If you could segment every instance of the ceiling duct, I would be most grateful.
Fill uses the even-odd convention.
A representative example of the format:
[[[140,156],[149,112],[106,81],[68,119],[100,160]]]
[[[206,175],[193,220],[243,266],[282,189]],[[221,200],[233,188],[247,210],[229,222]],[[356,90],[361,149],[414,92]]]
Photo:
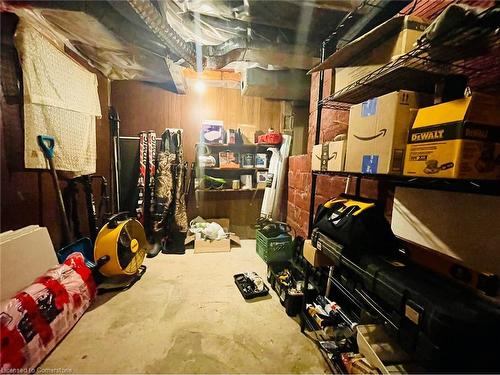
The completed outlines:
[[[138,0],[128,0],[128,4],[133,8],[146,24],[161,41],[173,52],[183,59],[183,60],[194,68],[196,64],[196,59],[195,50],[192,44],[186,43],[172,28],[166,21],[166,20],[154,6],[150,1]]]
[[[271,71],[258,68],[252,68],[245,71],[241,85],[241,94],[245,96],[256,96],[270,99],[291,100],[305,101],[309,99],[310,76],[307,76],[307,70],[293,70]]]
[[[271,44],[263,42],[253,42],[241,38],[230,40],[218,46],[206,46],[203,53],[206,57],[206,66],[210,69],[221,69],[226,67],[233,62],[248,62],[257,64],[261,66],[274,66],[282,69],[286,68],[297,69],[309,69],[319,62],[319,58],[314,57],[314,49],[307,46],[300,49],[293,45],[285,44]]]

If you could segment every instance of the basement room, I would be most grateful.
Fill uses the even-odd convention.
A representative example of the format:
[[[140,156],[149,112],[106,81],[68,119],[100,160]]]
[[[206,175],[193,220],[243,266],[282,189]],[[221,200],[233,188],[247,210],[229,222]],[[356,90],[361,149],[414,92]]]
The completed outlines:
[[[500,2],[495,0],[66,0],[32,1],[0,0],[1,165],[0,276],[1,373],[10,374],[39,373],[52,374],[377,374],[500,373]]]

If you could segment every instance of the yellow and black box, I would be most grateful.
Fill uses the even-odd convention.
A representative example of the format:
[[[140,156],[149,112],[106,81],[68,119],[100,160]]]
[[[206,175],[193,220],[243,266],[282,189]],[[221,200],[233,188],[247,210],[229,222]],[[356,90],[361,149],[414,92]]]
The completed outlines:
[[[419,109],[410,132],[405,156],[404,175],[448,178],[471,179],[500,179],[500,98],[481,94],[475,93],[469,97]]]

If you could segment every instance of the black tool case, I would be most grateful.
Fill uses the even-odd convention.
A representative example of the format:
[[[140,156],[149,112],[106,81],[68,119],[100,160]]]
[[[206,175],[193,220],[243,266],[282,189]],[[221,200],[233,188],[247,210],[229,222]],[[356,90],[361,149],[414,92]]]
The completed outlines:
[[[244,299],[251,299],[267,295],[270,289],[264,283],[263,290],[259,291],[254,291],[255,284],[242,273],[240,274],[236,274],[233,276],[235,283],[237,286]]]
[[[300,313],[301,304],[303,297],[303,292],[297,293],[293,291],[295,285],[287,285],[281,282],[278,276],[283,270],[287,269],[291,272],[293,280],[298,281],[303,281],[303,276],[299,270],[293,266],[292,262],[273,262],[268,265],[267,275],[267,279],[272,289],[277,293],[281,303],[285,308],[287,315],[294,316]]]
[[[500,305],[492,301],[488,301],[462,286],[449,281],[415,265],[392,261],[373,256],[365,256],[360,259],[359,264],[365,272],[361,282],[364,290],[396,311],[401,319],[399,323],[399,334],[402,339],[405,349],[414,351],[417,356],[427,362],[427,366],[436,371],[443,370],[462,371],[467,370],[500,370],[498,360],[493,358],[498,355],[498,335],[500,335]]]
[[[498,359],[500,328],[500,306],[498,302],[476,294],[467,288],[434,274],[423,268],[413,264],[370,254],[363,255],[355,262],[344,255],[343,248],[321,232],[314,230],[313,235],[313,244],[337,263],[336,271],[337,279],[358,298],[361,303],[368,307],[374,303],[385,311],[403,348],[414,355],[425,368],[432,371],[452,371],[456,372],[473,371],[500,371],[500,364]]]
[[[294,251],[291,261],[283,261],[269,262],[267,269],[267,280],[271,287],[278,295],[282,304],[285,308],[286,312],[290,317],[299,314],[303,297],[303,293],[295,293],[288,287],[279,282],[277,278],[278,274],[285,269],[289,269],[293,275],[293,279],[297,282],[303,282],[305,277],[306,267],[309,271],[309,283],[307,297],[307,302],[310,303],[315,299],[318,294],[324,294],[326,283],[325,273],[318,269],[312,267],[302,255],[304,240],[300,237],[295,237],[293,244]]]

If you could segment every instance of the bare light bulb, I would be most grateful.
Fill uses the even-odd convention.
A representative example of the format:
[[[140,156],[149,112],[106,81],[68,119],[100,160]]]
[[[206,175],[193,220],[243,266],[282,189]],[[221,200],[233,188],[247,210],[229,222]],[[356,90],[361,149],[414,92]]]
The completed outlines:
[[[205,91],[206,87],[205,83],[201,80],[197,80],[194,85],[194,90],[198,93],[203,93]]]

